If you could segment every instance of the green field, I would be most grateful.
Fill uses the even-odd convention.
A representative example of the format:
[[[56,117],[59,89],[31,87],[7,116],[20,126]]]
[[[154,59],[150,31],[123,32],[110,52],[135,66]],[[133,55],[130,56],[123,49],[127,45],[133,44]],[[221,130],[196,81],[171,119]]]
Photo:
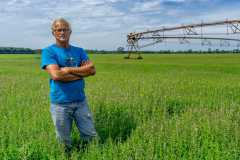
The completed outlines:
[[[95,64],[97,72],[95,76],[86,78],[86,91],[91,109],[94,115],[95,123],[100,139],[94,142],[84,151],[74,150],[70,159],[99,160],[142,160],[159,159],[168,160],[187,159],[191,160],[200,159],[209,159],[236,160],[240,158],[240,55],[229,54],[197,55],[180,55],[143,55],[144,60],[125,60],[122,55],[89,55]],[[49,110],[49,96],[48,75],[40,69],[40,55],[0,55],[0,159],[10,159],[14,160],[21,159],[65,159],[55,137],[55,133]],[[78,130],[74,126],[73,137],[75,142],[79,142]]]

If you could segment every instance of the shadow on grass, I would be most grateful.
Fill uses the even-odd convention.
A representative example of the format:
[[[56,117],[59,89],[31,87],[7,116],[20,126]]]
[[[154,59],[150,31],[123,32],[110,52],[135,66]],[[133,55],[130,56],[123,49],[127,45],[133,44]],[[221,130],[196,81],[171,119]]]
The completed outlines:
[[[188,108],[186,107],[191,105],[191,103],[190,102],[181,100],[174,99],[170,99],[166,101],[166,114],[168,117],[172,117],[176,115],[180,115]]]
[[[97,107],[95,113],[94,112],[95,117],[95,121],[96,129],[98,133],[100,139],[100,143],[104,143],[108,140],[110,139],[114,142],[122,142],[126,141],[129,136],[130,136],[132,131],[136,128],[136,121],[133,116],[132,114],[127,111],[126,107],[116,106],[109,106],[102,104],[98,106]]]

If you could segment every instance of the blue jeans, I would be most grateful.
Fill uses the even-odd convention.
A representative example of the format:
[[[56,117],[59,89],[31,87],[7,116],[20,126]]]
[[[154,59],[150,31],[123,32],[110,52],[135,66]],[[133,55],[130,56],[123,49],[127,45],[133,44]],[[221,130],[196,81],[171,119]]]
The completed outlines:
[[[87,102],[86,98],[84,101],[80,102],[75,102],[59,104],[51,104],[51,112],[53,121],[55,126],[57,139],[67,147],[71,147],[71,142],[72,144],[71,138],[72,122],[75,121],[77,127],[80,133],[81,138],[86,141],[90,141],[91,139],[97,135],[93,122],[93,119],[87,103]]]

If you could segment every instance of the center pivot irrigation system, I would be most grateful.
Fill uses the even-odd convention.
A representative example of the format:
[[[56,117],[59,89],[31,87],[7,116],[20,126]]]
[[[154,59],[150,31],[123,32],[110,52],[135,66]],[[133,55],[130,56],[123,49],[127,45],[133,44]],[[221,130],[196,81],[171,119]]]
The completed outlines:
[[[240,20],[227,20],[223,21],[220,21],[209,23],[192,24],[188,25],[182,25],[174,27],[163,27],[159,29],[154,30],[150,30],[143,32],[132,32],[127,35],[127,40],[128,56],[124,58],[130,59],[133,53],[137,53],[138,55],[137,59],[142,59],[142,58],[139,52],[136,52],[142,48],[154,45],[158,43],[169,42],[172,40],[178,40],[180,44],[184,44],[191,43],[194,41],[198,41],[203,46],[211,46],[213,43],[213,41],[219,42],[220,47],[228,47],[234,43],[235,43],[238,48],[240,47],[240,39],[239,35],[240,31]]]

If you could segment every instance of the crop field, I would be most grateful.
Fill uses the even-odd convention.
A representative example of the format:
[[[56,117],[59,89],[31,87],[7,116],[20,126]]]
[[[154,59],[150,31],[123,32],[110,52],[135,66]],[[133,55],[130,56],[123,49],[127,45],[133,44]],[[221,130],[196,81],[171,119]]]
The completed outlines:
[[[90,59],[94,62],[97,72],[95,76],[86,78],[86,86],[85,90],[94,119],[99,139],[94,141],[83,151],[75,147],[70,158],[74,160],[94,160],[98,159],[105,160],[178,160],[184,159],[195,160],[221,160],[235,160],[240,159],[240,55],[233,54],[209,55],[190,54],[160,55],[143,55],[144,60],[129,60],[123,59],[123,55],[99,55],[91,54]],[[40,69],[40,55],[0,55],[0,159],[6,160],[55,159],[67,159],[59,146],[55,137],[55,132],[49,109],[50,102],[48,97],[49,93],[48,74]],[[81,140],[74,125],[72,136],[76,144]]]

